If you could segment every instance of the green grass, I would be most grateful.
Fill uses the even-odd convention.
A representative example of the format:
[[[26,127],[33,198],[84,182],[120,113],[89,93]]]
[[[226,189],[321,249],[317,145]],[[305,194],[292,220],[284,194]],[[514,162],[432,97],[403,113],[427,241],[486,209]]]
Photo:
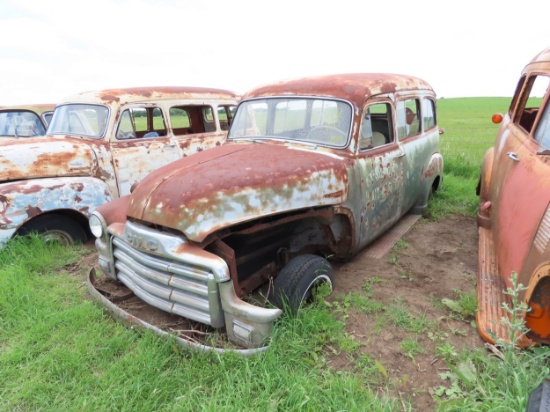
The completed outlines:
[[[456,350],[446,339],[446,332],[420,314],[412,314],[401,301],[380,302],[376,297],[376,285],[383,279],[370,277],[359,291],[338,297],[329,305],[318,302],[295,317],[284,315],[275,331],[270,350],[248,359],[231,354],[219,355],[187,352],[150,334],[128,330],[109,317],[88,298],[82,275],[69,272],[86,252],[83,248],[65,248],[45,244],[37,237],[12,240],[0,253],[0,410],[11,411],[291,411],[359,410],[378,411],[413,410],[407,399],[381,395],[391,380],[389,373],[379,361],[359,351],[359,345],[343,329],[350,310],[376,317],[371,340],[380,339],[379,332],[388,327],[395,327],[404,332],[400,347],[404,355],[412,360],[429,350],[420,345],[418,337],[428,335],[435,345],[434,354],[444,360],[441,384],[435,391],[439,411],[466,411],[525,410],[528,394],[548,375],[548,348],[521,350],[503,347],[502,357],[491,356],[484,350]],[[432,200],[429,211],[434,219],[451,213],[474,215],[477,202],[475,186],[483,153],[494,141],[498,127],[489,123],[492,113],[506,111],[509,99],[477,99],[445,99],[438,102],[440,127],[446,128],[442,148],[445,159],[445,176],[441,189]],[[471,295],[458,294],[444,304],[438,303],[444,312],[450,304],[458,315],[470,320],[474,311]],[[349,368],[339,371],[332,369],[328,359],[339,355],[349,358]],[[408,246],[400,241],[394,251],[396,255]]]
[[[38,237],[12,241],[7,249],[1,250],[2,273],[0,283],[0,410],[13,411],[43,410],[48,411],[126,411],[221,410],[228,411],[257,410],[313,411],[337,409],[387,411],[396,410],[397,401],[375,395],[360,375],[333,372],[327,367],[326,348],[354,348],[353,342],[343,333],[343,323],[336,319],[323,304],[304,311],[300,317],[282,317],[269,352],[247,359],[234,355],[199,354],[182,351],[175,345],[161,340],[150,333],[139,334],[122,326],[104,314],[100,307],[88,300],[81,276],[72,275],[64,271],[80,258],[84,250],[44,245]]]

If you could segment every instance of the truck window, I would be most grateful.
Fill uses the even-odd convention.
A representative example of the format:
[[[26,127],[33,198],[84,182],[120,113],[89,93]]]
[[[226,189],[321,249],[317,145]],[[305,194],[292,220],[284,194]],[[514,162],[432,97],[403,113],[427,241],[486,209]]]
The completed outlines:
[[[542,75],[535,75],[527,79],[526,86],[520,99],[519,100],[519,105],[515,115],[514,122],[528,133],[531,133],[534,123],[542,103],[544,97],[547,92],[550,82],[550,77]]]
[[[396,106],[398,137],[401,140],[419,133],[421,131],[419,118],[420,112],[420,105],[418,99],[410,99],[403,101],[399,101]]]
[[[361,127],[359,142],[359,150],[366,150],[384,145],[393,141],[393,127],[391,127],[391,105],[388,103],[379,103],[370,105],[366,108]]]
[[[207,105],[193,105],[191,106],[179,106],[170,108],[170,121],[172,125],[174,135],[183,135],[201,133],[217,131],[212,107]]]
[[[435,103],[433,99],[425,98],[422,101],[422,108],[421,112],[422,114],[423,130],[425,131],[430,129],[436,126],[437,122],[436,118]]]

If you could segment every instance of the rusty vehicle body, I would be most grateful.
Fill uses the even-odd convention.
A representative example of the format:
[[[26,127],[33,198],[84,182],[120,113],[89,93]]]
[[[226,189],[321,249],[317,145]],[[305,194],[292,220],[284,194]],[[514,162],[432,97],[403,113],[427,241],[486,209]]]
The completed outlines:
[[[43,233],[47,239],[55,239],[66,243],[83,242],[89,238],[88,217],[97,206],[129,193],[132,185],[157,168],[180,158],[221,144],[224,140],[237,103],[237,96],[231,92],[217,89],[182,87],[118,89],[86,92],[67,98],[57,105],[45,136],[0,140],[0,245],[14,236],[37,232]]]
[[[245,94],[238,107],[225,144],[158,169],[140,182],[132,193],[96,209],[89,221],[99,254],[99,265],[106,278],[127,289],[149,305],[208,326],[206,330],[225,331],[230,342],[241,348],[264,348],[275,320],[279,317],[287,298],[293,311],[309,298],[313,288],[322,283],[332,286],[332,267],[325,257],[348,259],[364,248],[407,213],[424,214],[429,196],[438,187],[442,177],[443,159],[439,151],[439,132],[436,121],[436,96],[428,83],[415,77],[389,74],[343,74],[281,82],[257,88]],[[264,301],[250,301],[250,294],[263,288],[276,308],[271,307]],[[88,283],[93,294],[102,292],[93,270]],[[405,121],[407,107],[414,111],[417,121],[410,125]],[[121,309],[120,304],[103,300],[103,304]],[[135,316],[126,311],[125,320],[135,320]]]
[[[523,70],[508,112],[503,116],[499,114],[492,117],[495,123],[502,122],[494,146],[485,153],[478,186],[479,204],[477,215],[479,231],[478,310],[477,318],[480,335],[487,341],[494,342],[499,339],[525,346],[541,343],[550,345],[550,88],[550,47],[537,55]],[[511,295],[504,292],[517,289],[519,303],[525,303],[529,308],[524,317],[529,332],[524,336],[518,335],[501,320],[509,318],[509,313],[503,306],[512,307]],[[512,273],[517,273],[517,282],[528,289],[524,290],[512,284]]]
[[[36,104],[32,105],[26,105],[8,106],[0,107],[0,138],[12,137],[14,138],[42,136],[46,134],[46,130],[53,115],[55,104]]]

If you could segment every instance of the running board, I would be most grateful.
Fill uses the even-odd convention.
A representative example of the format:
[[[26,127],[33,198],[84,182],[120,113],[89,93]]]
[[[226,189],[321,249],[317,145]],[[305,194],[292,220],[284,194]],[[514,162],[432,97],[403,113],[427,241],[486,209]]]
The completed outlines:
[[[507,287],[503,279],[499,274],[493,239],[490,229],[479,227],[478,273],[477,278],[478,309],[476,317],[478,330],[483,339],[493,344],[498,340],[502,340],[507,343],[510,343],[510,329],[504,324],[503,319],[510,320],[510,314],[503,309],[503,304],[507,304],[510,308],[512,307],[511,296],[505,293]],[[523,347],[533,346],[535,344],[530,339],[524,336],[517,342],[518,346]]]
[[[364,256],[377,259],[380,259],[391,250],[398,240],[402,238],[418,220],[422,216],[409,214],[402,217],[399,221],[380,237],[371,244],[367,249]]]

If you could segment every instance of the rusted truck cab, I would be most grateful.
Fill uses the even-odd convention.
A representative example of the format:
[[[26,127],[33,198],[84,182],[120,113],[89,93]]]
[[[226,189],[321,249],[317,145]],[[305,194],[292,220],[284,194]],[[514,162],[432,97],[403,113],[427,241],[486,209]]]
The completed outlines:
[[[493,343],[499,339],[525,346],[539,343],[550,344],[550,88],[550,49],[546,49],[535,57],[523,70],[508,112],[503,116],[499,114],[493,116],[494,121],[501,124],[494,146],[488,150],[484,158],[477,190],[480,200],[477,216],[479,230],[478,311],[477,317],[479,332],[484,339]],[[515,331],[508,327],[503,319],[510,319],[509,312],[502,306],[512,307],[511,295],[505,293],[508,288],[515,289],[520,303],[524,303],[530,308],[523,316],[530,331],[524,336],[516,336]],[[526,291],[514,286],[511,281],[513,272],[517,274],[517,282],[527,288]]]
[[[364,248],[407,213],[425,213],[430,193],[437,189],[442,178],[443,160],[439,150],[439,133],[436,120],[436,96],[428,83],[415,77],[387,74],[346,74],[286,81],[257,88],[247,93],[239,105],[225,144],[160,168],[141,181],[130,195],[96,209],[90,221],[99,254],[99,266],[106,277],[125,286],[147,304],[226,333],[230,341],[242,348],[262,348],[282,307],[296,310],[311,297],[313,289],[324,282],[330,290],[333,280],[333,271],[328,259],[348,259]],[[261,299],[262,294],[251,300],[250,295],[260,289],[272,305]],[[91,286],[92,294],[101,289]],[[136,317],[127,313],[126,320]]]
[[[43,233],[47,239],[55,239],[66,243],[83,242],[88,239],[88,217],[97,206],[129,193],[132,185],[157,168],[180,158],[221,144],[226,138],[227,130],[237,103],[237,96],[229,91],[203,88],[165,87],[103,90],[83,93],[67,98],[57,105],[45,136],[4,139],[0,138],[0,245],[13,236],[37,232]],[[4,108],[4,113],[0,113],[0,126],[4,125],[7,133],[30,136],[29,127],[15,121],[12,108]]]

